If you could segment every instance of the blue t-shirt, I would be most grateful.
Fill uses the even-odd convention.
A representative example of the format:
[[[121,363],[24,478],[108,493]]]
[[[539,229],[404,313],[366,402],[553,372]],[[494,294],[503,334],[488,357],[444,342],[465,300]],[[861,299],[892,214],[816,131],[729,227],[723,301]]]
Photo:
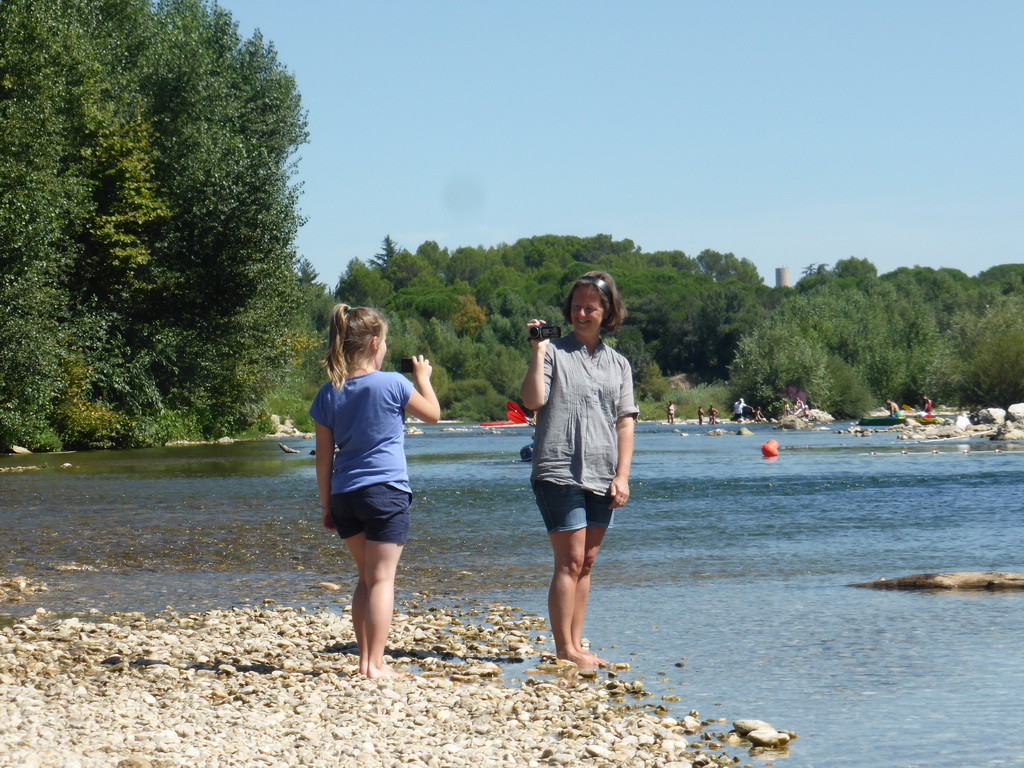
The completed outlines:
[[[324,385],[314,400],[309,412],[315,422],[332,430],[337,450],[335,457],[332,479],[332,494],[350,491],[376,484],[384,484],[410,492],[404,445],[403,411],[411,396],[414,385],[400,373],[378,371],[347,379],[340,390],[330,382]]]

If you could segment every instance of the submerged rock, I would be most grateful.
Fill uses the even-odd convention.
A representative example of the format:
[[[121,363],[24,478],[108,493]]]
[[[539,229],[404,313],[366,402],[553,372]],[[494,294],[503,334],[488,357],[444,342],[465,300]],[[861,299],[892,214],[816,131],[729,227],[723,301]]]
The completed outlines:
[[[36,592],[47,591],[47,587],[45,584],[34,582],[23,576],[18,575],[12,576],[5,576],[0,573],[0,603],[7,602],[23,602],[26,596]]]

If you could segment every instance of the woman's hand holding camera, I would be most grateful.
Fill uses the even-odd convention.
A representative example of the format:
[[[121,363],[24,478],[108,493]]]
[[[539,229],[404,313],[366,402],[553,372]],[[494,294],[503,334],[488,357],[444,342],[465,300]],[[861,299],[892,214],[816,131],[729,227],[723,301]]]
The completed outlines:
[[[534,318],[528,321],[527,325],[529,341],[539,350],[546,350],[550,336],[545,334],[540,330],[549,327],[546,321]]]
[[[529,410],[536,411],[543,407],[546,401],[547,394],[545,388],[543,373],[545,357],[550,338],[542,336],[538,329],[548,326],[544,320],[534,318],[528,321],[527,325],[528,335],[533,348],[527,373],[520,389],[520,397],[525,408]]]

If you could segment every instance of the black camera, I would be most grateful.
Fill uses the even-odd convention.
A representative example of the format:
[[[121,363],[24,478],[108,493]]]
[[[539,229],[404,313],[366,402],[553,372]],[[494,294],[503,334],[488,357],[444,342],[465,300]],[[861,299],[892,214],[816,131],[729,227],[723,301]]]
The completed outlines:
[[[413,373],[414,369],[413,358],[402,358],[400,362],[400,369],[402,373]]]
[[[546,324],[538,326],[530,326],[528,330],[530,339],[535,340],[555,338],[559,338],[562,334],[561,327]]]

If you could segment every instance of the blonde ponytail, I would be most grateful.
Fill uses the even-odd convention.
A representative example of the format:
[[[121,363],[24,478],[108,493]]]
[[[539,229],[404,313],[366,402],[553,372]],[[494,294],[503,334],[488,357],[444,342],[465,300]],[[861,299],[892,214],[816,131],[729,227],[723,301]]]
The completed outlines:
[[[353,361],[366,353],[374,336],[384,340],[387,332],[387,323],[383,315],[375,310],[364,307],[352,308],[343,303],[335,305],[331,318],[327,351],[323,364],[330,379],[335,387],[340,389],[348,377]]]

